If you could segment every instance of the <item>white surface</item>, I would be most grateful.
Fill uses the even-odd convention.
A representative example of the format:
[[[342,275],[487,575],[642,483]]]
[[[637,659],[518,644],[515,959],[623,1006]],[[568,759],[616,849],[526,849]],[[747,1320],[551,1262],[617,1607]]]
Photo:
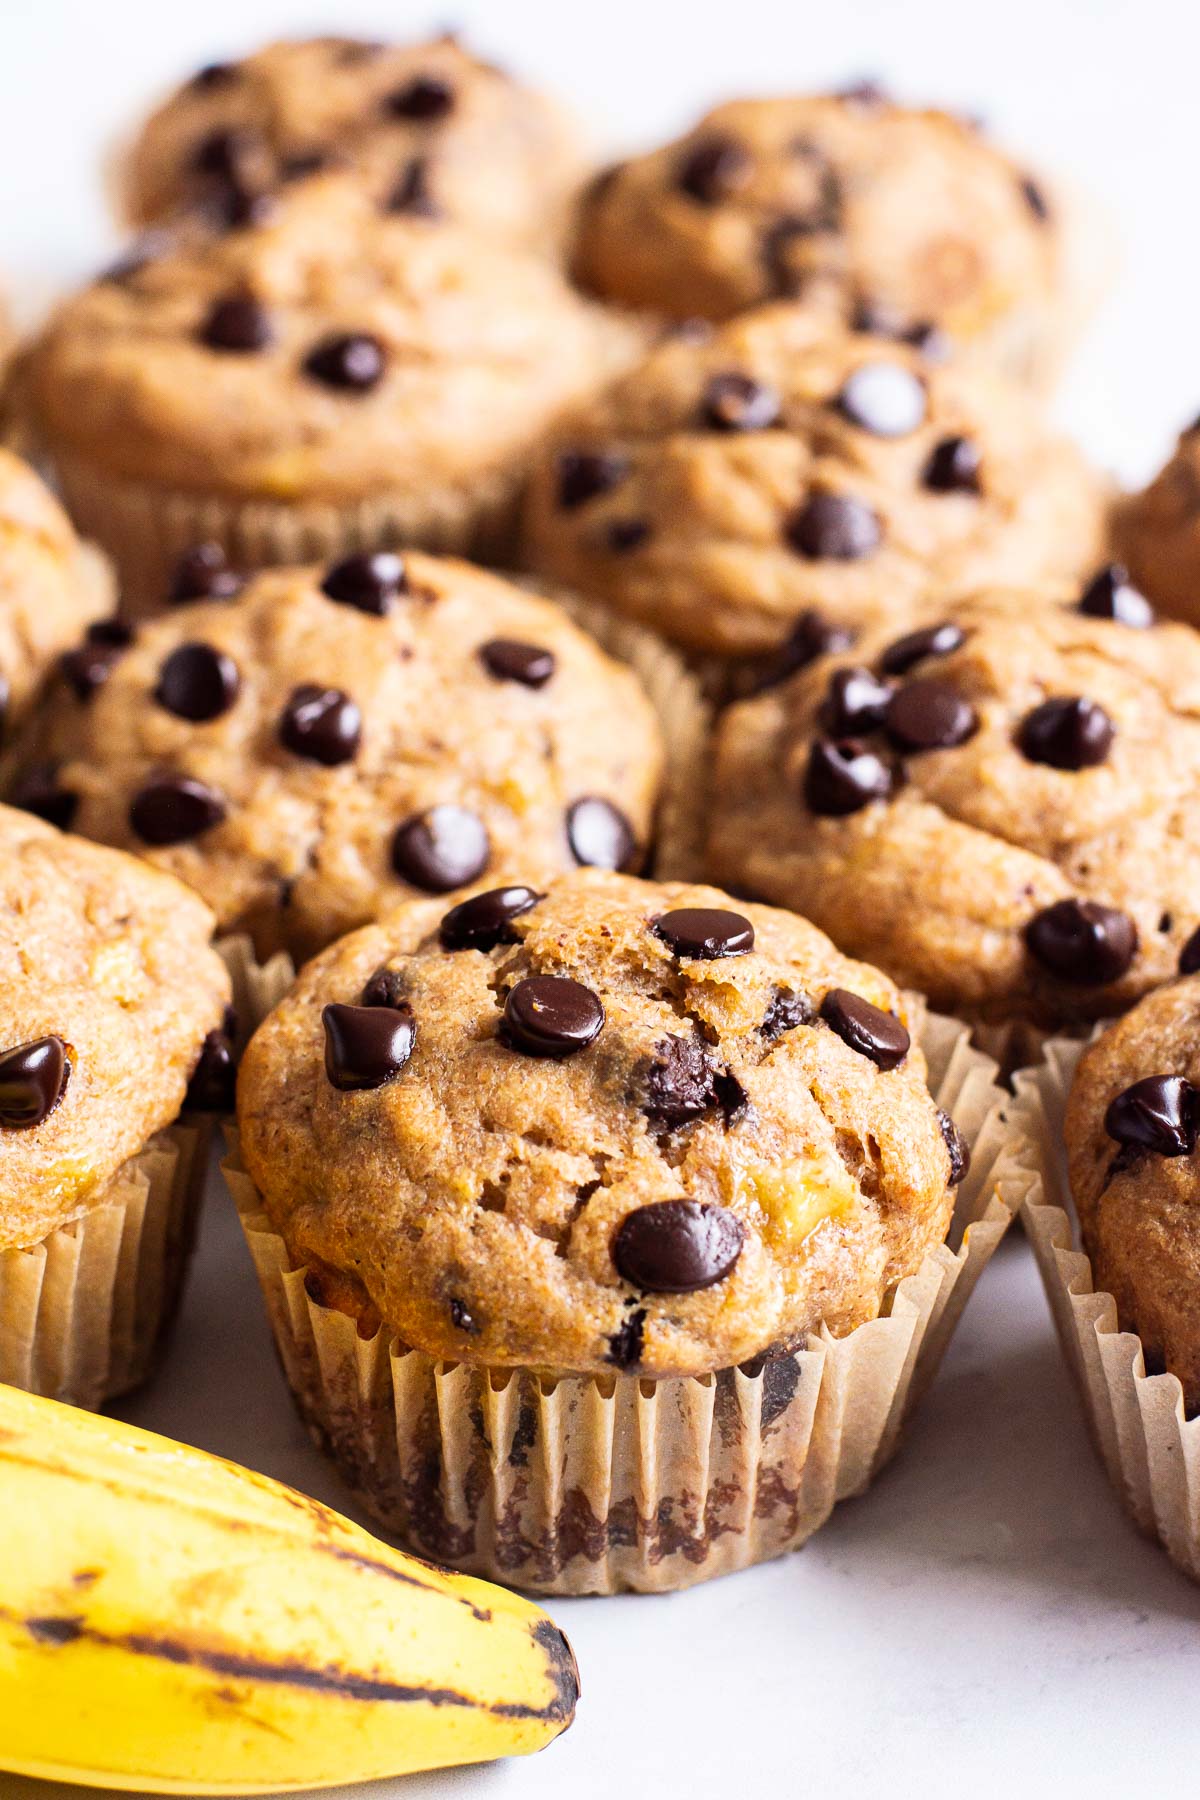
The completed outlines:
[[[573,1602],[553,1607],[577,1647],[585,1689],[576,1727],[539,1759],[370,1789],[372,1796],[594,1800],[857,1792],[1069,1795],[1194,1787],[1200,1674],[1200,1594],[1125,1523],[1086,1441],[1027,1249],[1017,1236],[987,1272],[942,1374],[896,1463],[865,1498],[844,1507],[800,1556],[672,1598]],[[1132,478],[1151,471],[1177,425],[1200,409],[1200,355],[1195,322],[1200,256],[1194,213],[1198,17],[1190,0],[1012,0],[986,11],[963,0],[867,0],[820,9],[753,0],[726,7],[616,0],[585,6],[542,0],[474,0],[452,12],[490,52],[574,95],[602,138],[623,146],[678,128],[705,100],[730,90],[810,85],[878,72],[902,93],[980,109],[1030,158],[1092,187],[1117,217],[1128,257],[1121,285],[1077,360],[1061,411],[1098,457]],[[26,289],[92,267],[109,249],[96,169],[102,148],[151,91],[194,65],[284,29],[419,31],[439,16],[423,7],[310,0],[206,0],[196,8],[146,0],[0,0],[0,261]],[[297,1426],[271,1352],[254,1281],[227,1202],[215,1191],[184,1317],[166,1369],[128,1416],[259,1467],[344,1506],[345,1495]],[[65,1790],[0,1778],[3,1800],[50,1800]]]

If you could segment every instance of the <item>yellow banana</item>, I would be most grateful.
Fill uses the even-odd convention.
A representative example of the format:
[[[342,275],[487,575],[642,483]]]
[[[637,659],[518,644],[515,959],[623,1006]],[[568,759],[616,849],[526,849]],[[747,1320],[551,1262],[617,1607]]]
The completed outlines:
[[[539,1750],[571,1723],[578,1691],[574,1659],[564,1635],[534,1604],[488,1583],[435,1568],[383,1545],[329,1509],[273,1481],[145,1431],[0,1386],[0,1769],[138,1791],[247,1795],[349,1782]]]

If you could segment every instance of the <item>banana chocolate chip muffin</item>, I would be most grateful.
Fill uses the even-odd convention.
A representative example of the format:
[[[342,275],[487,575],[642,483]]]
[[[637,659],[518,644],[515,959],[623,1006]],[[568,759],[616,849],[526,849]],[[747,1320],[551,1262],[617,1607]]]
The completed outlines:
[[[261,958],[283,948],[300,958],[415,893],[442,893],[520,868],[544,875],[577,865],[638,867],[650,841],[662,759],[657,720],[632,671],[612,660],[556,607],[466,563],[422,555],[356,554],[328,566],[267,572],[240,584],[209,546],[186,560],[176,578],[177,607],[146,624],[90,692],[59,695],[19,745],[12,800],[101,841],[132,850],[179,876],[206,898],[224,932],[249,931]]]
[[[0,1380],[91,1406],[144,1377],[178,1288],[203,1161],[203,1131],[180,1126],[180,1112],[190,1103],[205,1113],[229,1101],[228,973],[210,944],[213,917],[201,899],[169,876],[122,854],[64,835],[22,812],[0,806]]]
[[[815,664],[776,689],[729,709],[718,729],[709,852],[711,870],[730,885],[806,912],[850,953],[872,957],[899,982],[924,990],[934,1005],[980,1022],[1028,1021],[1043,1029],[1114,1014],[1171,976],[1200,916],[1200,843],[1192,826],[1200,794],[1200,639],[1186,627],[1150,624],[1112,570],[1105,570],[1070,604],[1003,593],[976,600],[899,637],[881,628],[864,636],[852,653]]]
[[[1113,539],[1116,552],[1123,560],[1134,583],[1163,611],[1193,625],[1200,625],[1200,420],[1181,433],[1172,457],[1144,490],[1119,500],[1113,511]]]
[[[604,395],[576,411],[537,460],[525,512],[524,554],[529,566],[606,601],[694,651],[742,659],[790,646],[797,660],[821,635],[813,611],[835,627],[904,621],[916,606],[981,585],[1021,584],[1080,573],[1097,561],[1104,530],[1100,485],[1075,448],[1049,431],[1023,393],[989,375],[931,362],[916,348],[829,326],[794,304],[757,309],[707,335],[688,334],[662,345]]]
[[[55,467],[72,516],[111,550],[136,601],[159,603],[170,560],[190,544],[213,537],[244,565],[279,564],[411,541],[442,549],[503,540],[532,449],[561,412],[626,365],[644,343],[644,331],[579,298],[550,263],[436,221],[385,211],[349,178],[327,174],[285,191],[263,217],[220,235],[186,227],[167,248],[136,255],[60,307],[28,354],[22,376],[23,404]]]
[[[736,100],[713,109],[682,139],[613,167],[593,184],[583,205],[576,260],[583,282],[605,297],[680,317],[724,318],[767,300],[797,297],[847,323],[858,321],[903,341],[946,340],[1021,378],[1045,379],[1059,359],[1063,326],[1064,249],[1055,206],[1044,185],[1011,161],[968,122],[942,112],[901,107],[869,84],[838,95]]]
[[[449,219],[498,239],[533,247],[558,248],[567,221],[568,201],[584,167],[576,130],[558,104],[468,51],[451,33],[424,43],[391,45],[334,36],[272,43],[238,60],[208,64],[165,100],[142,127],[124,159],[121,175],[123,210],[133,226],[154,225],[188,207],[202,206],[224,217],[240,218],[273,189],[335,165],[352,169],[377,198],[397,213]]]

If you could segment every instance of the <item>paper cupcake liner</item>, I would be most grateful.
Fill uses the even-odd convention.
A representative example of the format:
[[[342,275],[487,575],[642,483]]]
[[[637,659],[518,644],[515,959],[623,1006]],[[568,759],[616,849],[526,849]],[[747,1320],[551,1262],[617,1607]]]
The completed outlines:
[[[173,1316],[191,1246],[205,1179],[210,1124],[199,1121],[177,1124],[157,1134],[142,1152],[128,1161],[81,1216],[31,1247],[0,1250],[0,1382],[93,1410],[141,1383],[151,1371],[163,1335]]]
[[[952,1109],[974,1152],[950,1237],[888,1295],[882,1316],[838,1340],[822,1328],[795,1352],[698,1377],[654,1380],[617,1372],[600,1376],[489,1368],[434,1360],[379,1331],[367,1340],[347,1315],[321,1304],[303,1268],[294,1267],[235,1151],[224,1166],[256,1267],[284,1371],[308,1426],[373,1517],[420,1554],[533,1591],[562,1594],[674,1590],[798,1548],[827,1518],[838,1500],[861,1492],[892,1453],[909,1412],[930,1381],[979,1275],[1036,1177],[1036,1159],[1004,1123],[994,1066],[970,1045],[963,1026],[931,1015],[921,1031],[939,1104]]]
[[[240,1052],[263,1020],[282,999],[295,980],[297,966],[286,952],[278,952],[264,963],[257,958],[251,937],[243,932],[217,938],[214,947],[225,963],[231,979],[232,1003],[237,1019],[236,1049]]]
[[[1022,1214],[1064,1352],[1079,1391],[1091,1437],[1125,1510],[1145,1533],[1157,1537],[1175,1563],[1192,1578],[1200,1581],[1200,1417],[1186,1418],[1182,1386],[1173,1373],[1147,1374],[1141,1337],[1119,1328],[1115,1299],[1095,1286],[1091,1259],[1080,1249],[1066,1166],[1064,1120],[1069,1091],[1086,1042],[1060,1038],[1049,1043],[1042,1066],[1017,1075],[1013,1122],[1034,1146],[1042,1168],[1025,1199]]]

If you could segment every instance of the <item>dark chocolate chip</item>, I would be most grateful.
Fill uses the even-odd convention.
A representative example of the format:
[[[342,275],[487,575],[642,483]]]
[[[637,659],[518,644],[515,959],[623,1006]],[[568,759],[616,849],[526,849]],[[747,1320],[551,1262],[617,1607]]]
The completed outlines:
[[[938,1109],[938,1123],[950,1157],[949,1187],[959,1185],[969,1170],[971,1158],[969,1146],[950,1114]]]
[[[737,1265],[744,1243],[744,1228],[735,1214],[717,1203],[678,1199],[653,1202],[628,1214],[614,1233],[611,1258],[620,1277],[634,1286],[648,1292],[685,1294],[707,1288],[725,1279]]]
[[[700,204],[713,206],[745,186],[753,173],[753,162],[748,150],[739,140],[727,134],[712,133],[690,145],[678,168],[676,179],[678,189]]]
[[[821,185],[821,192],[812,206],[805,212],[789,212],[771,222],[762,237],[761,254],[770,293],[779,298],[798,298],[803,291],[804,271],[792,254],[795,246],[819,235],[836,231],[839,227],[842,203],[840,185],[832,171],[828,171]]]
[[[404,1011],[408,1008],[408,990],[403,972],[383,966],[375,971],[365,984],[360,999],[360,1004],[365,1007],[378,1006]]]
[[[1112,563],[1100,569],[1088,585],[1079,601],[1079,611],[1090,617],[1109,619],[1135,629],[1146,629],[1155,623],[1155,612],[1148,600],[1134,587],[1124,565]]]
[[[884,651],[880,661],[881,670],[888,675],[904,675],[919,662],[930,656],[942,657],[951,654],[965,642],[965,633],[956,623],[946,621],[939,624],[917,630],[900,638]]]
[[[1119,980],[1129,969],[1139,944],[1136,924],[1126,913],[1094,902],[1066,898],[1039,911],[1025,928],[1025,942],[1032,956],[1056,977],[1076,985],[1099,986]]]
[[[239,181],[231,181],[223,187],[209,208],[210,213],[217,225],[227,230],[237,230],[263,224],[273,217],[277,209],[276,199],[272,193],[261,188],[250,187]]]
[[[653,922],[652,929],[678,956],[704,960],[713,960],[743,955],[753,950],[755,941],[754,926],[745,916],[731,910],[711,908],[678,908],[663,913]]]
[[[568,451],[559,455],[556,466],[557,502],[561,509],[572,510],[615,488],[628,473],[628,460],[618,453]]]
[[[246,131],[228,127],[218,127],[209,131],[196,142],[191,155],[191,166],[194,172],[205,177],[223,181],[235,180],[246,156],[253,149],[253,139]]]
[[[325,1034],[325,1071],[330,1084],[341,1092],[375,1090],[394,1080],[402,1071],[412,1054],[417,1029],[411,1010],[390,1007],[331,1004],[324,1007],[322,1017]]]
[[[1100,765],[1106,760],[1115,735],[1113,722],[1102,706],[1086,697],[1064,696],[1050,699],[1030,711],[1018,727],[1017,743],[1021,752],[1029,761],[1072,772]]]
[[[489,673],[499,680],[514,682],[535,689],[541,689],[555,673],[556,661],[553,652],[540,646],[511,639],[492,639],[479,649],[480,658]]]
[[[184,1103],[186,1109],[205,1113],[231,1112],[234,1106],[236,1083],[236,1058],[230,1036],[222,1029],[207,1033],[202,1045],[200,1055],[189,1082]]]
[[[852,814],[875,800],[885,800],[891,796],[895,783],[893,772],[885,762],[858,740],[816,739],[811,747],[804,778],[804,798],[809,809],[818,815],[836,817]]]
[[[185,776],[164,776],[150,782],[138,792],[131,803],[129,816],[132,829],[143,842],[153,846],[169,846],[192,840],[220,824],[228,812],[223,797],[199,780]]]
[[[827,992],[821,1006],[821,1017],[851,1049],[866,1057],[884,1071],[895,1069],[906,1059],[911,1043],[909,1032],[895,1015],[881,1009],[849,990],[838,988]]]
[[[507,1046],[529,1056],[561,1059],[583,1051],[598,1037],[606,1019],[600,999],[587,987],[571,978],[552,976],[532,976],[519,981],[508,993],[504,1007],[502,1037]]]
[[[939,493],[963,492],[976,494],[980,491],[981,453],[972,439],[961,435],[953,435],[943,439],[934,446],[925,468],[922,482],[928,490]]]
[[[627,870],[636,860],[638,847],[633,829],[625,815],[608,800],[595,796],[586,796],[574,802],[568,810],[566,821],[568,841],[574,860],[582,866],[618,871]]]
[[[627,1369],[636,1365],[642,1354],[646,1311],[640,1307],[629,1314],[615,1333],[607,1338],[608,1348],[605,1360],[617,1368]]]
[[[432,219],[441,217],[442,209],[434,197],[430,186],[428,158],[414,157],[408,161],[387,198],[385,208],[388,212]]]
[[[815,493],[790,516],[785,527],[785,535],[792,548],[808,559],[859,560],[877,549],[882,539],[882,527],[877,514],[864,502],[848,495]]]
[[[411,816],[398,827],[392,840],[391,861],[397,876],[425,892],[443,893],[473,881],[485,870],[491,850],[486,829],[476,813],[455,804],[441,804]]]
[[[455,1329],[470,1335],[477,1335],[480,1329],[466,1303],[460,1298],[451,1296],[447,1303],[452,1325]]]
[[[245,577],[231,566],[223,549],[217,542],[208,541],[197,545],[184,552],[177,562],[168,598],[171,605],[186,604],[203,599],[230,599],[240,593],[245,584]]]
[[[443,949],[453,952],[470,949],[487,952],[501,944],[517,941],[511,930],[511,922],[534,907],[543,896],[527,886],[513,885],[489,890],[471,897],[451,909],[444,917],[439,928],[439,939]]]
[[[298,756],[331,768],[353,760],[360,746],[362,733],[362,715],[357,703],[344,691],[315,684],[302,684],[293,690],[280,720],[279,735],[284,746]]]
[[[322,338],[312,349],[303,362],[304,372],[324,385],[337,389],[359,392],[369,391],[380,381],[385,371],[387,358],[384,346],[377,337],[367,333],[338,333]]]
[[[794,673],[827,654],[838,654],[850,648],[855,636],[848,628],[837,625],[810,609],[800,616],[784,642],[777,650],[755,659],[747,659],[745,668],[734,671],[734,688],[739,698],[761,692],[781,683]]]
[[[978,729],[979,721],[975,708],[948,683],[927,678],[912,680],[894,693],[887,707],[885,728],[891,741],[905,754],[956,747],[967,741]]]
[[[767,1042],[773,1042],[785,1033],[802,1025],[811,1024],[813,1017],[813,1009],[808,996],[779,988],[771,1000],[759,1030],[760,1036]]]
[[[60,786],[58,764],[51,762],[40,762],[29,766],[17,776],[8,798],[12,806],[29,813],[62,830],[70,830],[78,810],[80,796]]]
[[[128,634],[122,642],[115,636],[106,635],[108,630],[117,633],[128,633],[128,628],[106,621],[104,627],[91,627],[83,644],[63,656],[60,663],[61,672],[79,700],[87,701],[104,685],[130,641]]]
[[[894,691],[892,684],[881,680],[865,667],[855,666],[835,671],[820,712],[822,728],[836,740],[872,731],[882,724]]]
[[[70,1079],[71,1067],[66,1045],[59,1037],[50,1035],[21,1044],[0,1054],[0,1129],[29,1129],[39,1126],[58,1107]]]
[[[237,79],[240,73],[240,65],[224,61],[215,61],[207,64],[198,69],[192,77],[190,84],[194,89],[207,90],[228,86]]]
[[[780,399],[775,390],[736,370],[716,374],[707,383],[701,405],[701,415],[705,424],[713,429],[726,432],[743,432],[767,429],[777,424],[780,417]]]
[[[652,1056],[639,1068],[637,1075],[640,1109],[655,1127],[668,1131],[674,1131],[716,1110],[719,1104],[716,1084],[718,1070],[708,1050],[695,1040],[669,1035],[655,1043]]]
[[[1200,1092],[1188,1079],[1174,1075],[1154,1075],[1139,1080],[1115,1096],[1106,1109],[1103,1127],[1110,1138],[1128,1148],[1153,1152],[1164,1157],[1191,1155],[1196,1147],[1198,1124],[1200,1120]]]
[[[279,176],[282,181],[289,182],[302,180],[333,167],[338,159],[329,150],[314,148],[291,153],[282,159],[279,166]]]
[[[1039,221],[1044,222],[1048,221],[1051,215],[1051,210],[1043,188],[1031,177],[1025,174],[1019,182],[1020,192],[1030,210]]]
[[[1181,975],[1190,975],[1200,971],[1200,927],[1197,927],[1189,937],[1180,953],[1178,967]]]
[[[156,702],[174,715],[196,723],[208,722],[227,713],[236,701],[240,687],[240,676],[236,663],[226,653],[202,642],[179,645],[163,662],[154,694]]]
[[[927,403],[925,388],[919,378],[901,364],[884,361],[864,362],[848,376],[838,396],[837,407],[850,422],[876,436],[890,438],[909,435],[921,425],[926,415]]]
[[[330,567],[321,584],[321,591],[333,600],[374,616],[386,616],[395,598],[408,589],[404,560],[394,552],[354,553]]]
[[[232,294],[219,299],[212,305],[199,330],[198,338],[207,348],[222,352],[243,354],[256,352],[266,347],[272,340],[271,320],[267,311],[252,295]]]
[[[387,96],[384,102],[385,110],[397,118],[412,121],[428,122],[443,119],[452,111],[455,103],[454,87],[442,77],[432,74],[423,74],[416,76]]]
[[[613,552],[619,554],[629,553],[643,545],[651,537],[651,527],[647,521],[637,518],[615,520],[607,527],[605,538],[608,548]]]

